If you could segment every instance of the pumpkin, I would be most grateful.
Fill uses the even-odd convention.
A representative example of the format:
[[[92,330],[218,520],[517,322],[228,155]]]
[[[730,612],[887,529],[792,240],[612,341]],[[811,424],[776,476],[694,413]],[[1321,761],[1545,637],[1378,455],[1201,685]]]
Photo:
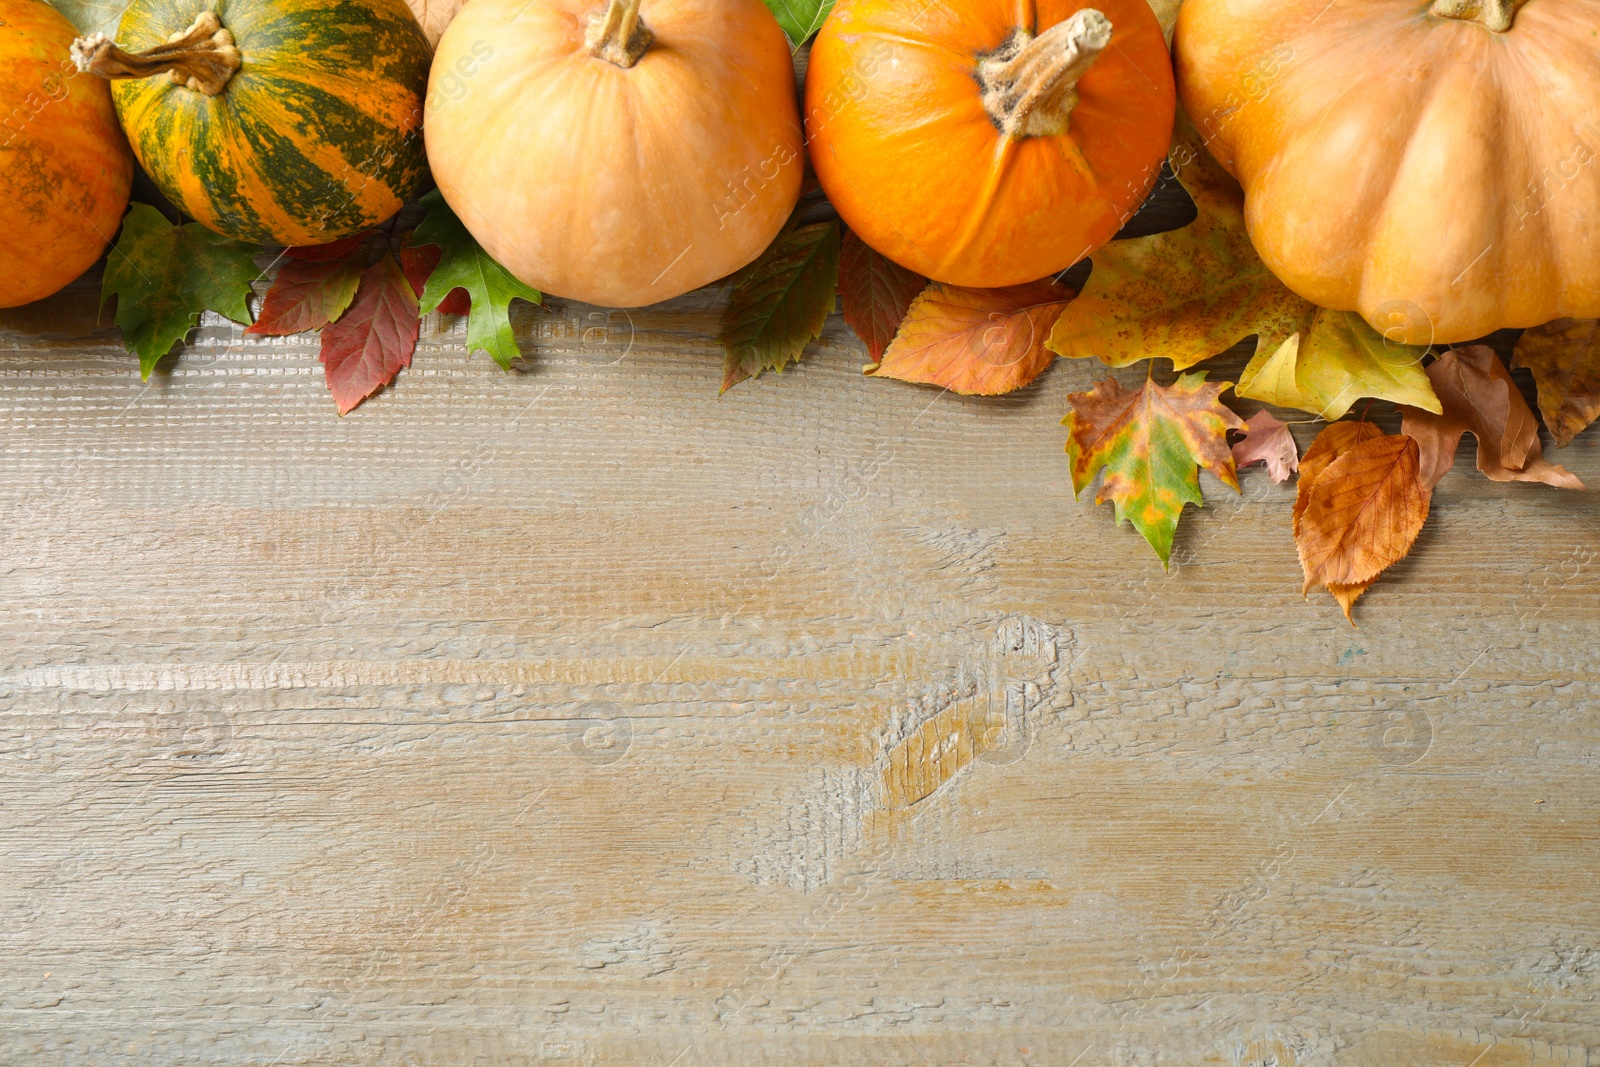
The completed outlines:
[[[1045,0],[1024,4],[953,0],[931,5],[900,0],[840,0],[817,36],[809,61],[805,106],[811,161],[823,188],[843,219],[867,244],[903,266],[945,283],[979,288],[1022,284],[1062,271],[1110,239],[1146,196],[1167,153],[1176,109],[1170,61],[1159,23],[1144,0],[1096,0],[1094,9],[1073,0]]]
[[[426,170],[420,126],[429,55],[428,44],[404,0],[134,0],[120,20],[120,46],[101,35],[80,39],[73,47],[80,68],[112,80],[118,114],[140,162],[169,200],[205,226],[238,240],[289,245],[323,244],[350,235],[392,216],[418,189]]]
[[[756,259],[782,228],[798,199],[804,158],[790,49],[783,31],[761,0],[643,0],[472,0],[457,15],[440,40],[430,80],[425,129],[430,165],[443,196],[486,251],[523,282],[540,290],[597,305],[629,308],[668,299],[726,276]]]
[[[1590,0],[1421,0],[1187,0],[1179,13],[1174,44],[1180,96],[1213,154],[1244,186],[1247,229],[1265,263],[1294,291],[1325,308],[1358,312],[1392,340],[1409,344],[1450,343],[1477,338],[1498,328],[1534,326],[1559,317],[1600,317],[1600,135],[1590,117],[1600,97],[1600,2]]]
[[[13,307],[51,295],[93,265],[117,227],[129,200],[133,163],[104,82],[79,76],[66,55],[75,33],[65,16],[39,0],[0,0],[0,116],[0,190],[0,307]]]

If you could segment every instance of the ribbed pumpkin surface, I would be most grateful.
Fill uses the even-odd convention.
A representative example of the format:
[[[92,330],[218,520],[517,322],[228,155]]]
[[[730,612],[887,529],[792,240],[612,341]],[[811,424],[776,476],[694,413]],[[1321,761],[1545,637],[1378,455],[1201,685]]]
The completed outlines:
[[[65,57],[76,32],[66,18],[40,0],[0,0],[0,308],[19,305],[51,295],[93,264],[117,228],[128,201],[133,161],[118,127],[105,82],[78,74]]]
[[[162,76],[114,82],[113,93],[122,123],[141,163],[172,202],[210,228],[243,240],[298,245],[331,242],[388,218],[416,191],[426,167],[420,121],[431,51],[404,0],[137,0],[123,15],[117,41],[127,51],[145,51],[186,30],[203,10],[214,10],[242,53],[242,65],[219,96],[209,97]]]

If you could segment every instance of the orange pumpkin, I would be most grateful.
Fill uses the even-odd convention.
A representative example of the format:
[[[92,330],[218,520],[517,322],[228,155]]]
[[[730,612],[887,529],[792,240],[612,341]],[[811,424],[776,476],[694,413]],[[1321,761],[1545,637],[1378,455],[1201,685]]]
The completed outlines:
[[[821,184],[847,224],[871,246],[907,268],[951,284],[994,288],[1028,282],[1064,270],[1110,239],[1147,195],[1168,149],[1175,107],[1170,61],[1158,22],[1144,0],[1095,0],[1096,9],[1074,0],[1040,0],[1036,3],[958,0],[929,4],[890,0],[840,0],[812,46],[805,104],[811,159]]]
[[[99,79],[79,75],[67,54],[77,33],[65,17],[40,0],[0,0],[0,115],[5,118],[0,130],[0,203],[0,307],[11,307],[43,298],[59,290],[91,266],[116,232],[128,202],[133,168],[132,155],[120,129],[107,85]]]
[[[439,44],[430,78],[424,125],[429,162],[443,196],[486,251],[528,286],[601,306],[630,307],[664,300],[722,278],[757,258],[780,230],[797,201],[804,166],[790,46],[762,0],[540,0],[471,0],[450,24]]]
[[[1419,344],[1471,340],[1498,328],[1534,326],[1559,317],[1600,317],[1600,134],[1590,118],[1600,98],[1600,0],[1374,0],[1186,0],[1177,22],[1175,44],[1180,94],[1213,154],[1244,186],[1248,230],[1264,261],[1291,289],[1326,308],[1357,311],[1393,340]]]

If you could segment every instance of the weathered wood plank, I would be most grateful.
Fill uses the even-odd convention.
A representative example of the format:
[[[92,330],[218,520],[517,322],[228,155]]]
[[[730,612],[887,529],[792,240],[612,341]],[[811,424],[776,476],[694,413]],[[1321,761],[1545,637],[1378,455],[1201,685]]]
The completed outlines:
[[[1582,1064],[1600,1047],[1600,785],[1595,784],[1600,508],[1591,495],[1485,482],[1463,454],[1412,557],[1362,600],[1353,630],[1325,596],[1303,601],[1287,521],[1293,489],[1246,470],[1241,497],[1208,480],[1206,510],[1187,512],[1170,572],[1105,508],[1071,500],[1059,416],[1100,369],[1061,363],[1020,395],[979,401],[860,377],[863,351],[836,319],[802,367],[716,395],[715,290],[626,316],[567,304],[515,310],[527,364],[509,375],[464,351],[464,329],[432,321],[401,384],[338,420],[304,339],[237,344],[238,328],[212,321],[146,385],[95,314],[92,278],[41,307],[0,314],[0,604],[0,915],[0,1061],[25,1062],[792,1064]],[[1600,483],[1593,434],[1554,457]]]

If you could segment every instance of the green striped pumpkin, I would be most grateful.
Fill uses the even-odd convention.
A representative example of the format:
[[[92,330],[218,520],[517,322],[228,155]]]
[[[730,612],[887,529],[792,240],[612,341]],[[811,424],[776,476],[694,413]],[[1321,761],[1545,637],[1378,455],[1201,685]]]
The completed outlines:
[[[144,52],[184,33],[207,10],[232,34],[241,63],[216,96],[208,96],[165,75],[115,80],[111,87],[119,116],[139,161],[174,205],[213,230],[242,240],[290,245],[325,244],[391,217],[421,184],[426,164],[420,124],[431,50],[405,0],[134,0],[121,19],[117,44],[127,52]]]

